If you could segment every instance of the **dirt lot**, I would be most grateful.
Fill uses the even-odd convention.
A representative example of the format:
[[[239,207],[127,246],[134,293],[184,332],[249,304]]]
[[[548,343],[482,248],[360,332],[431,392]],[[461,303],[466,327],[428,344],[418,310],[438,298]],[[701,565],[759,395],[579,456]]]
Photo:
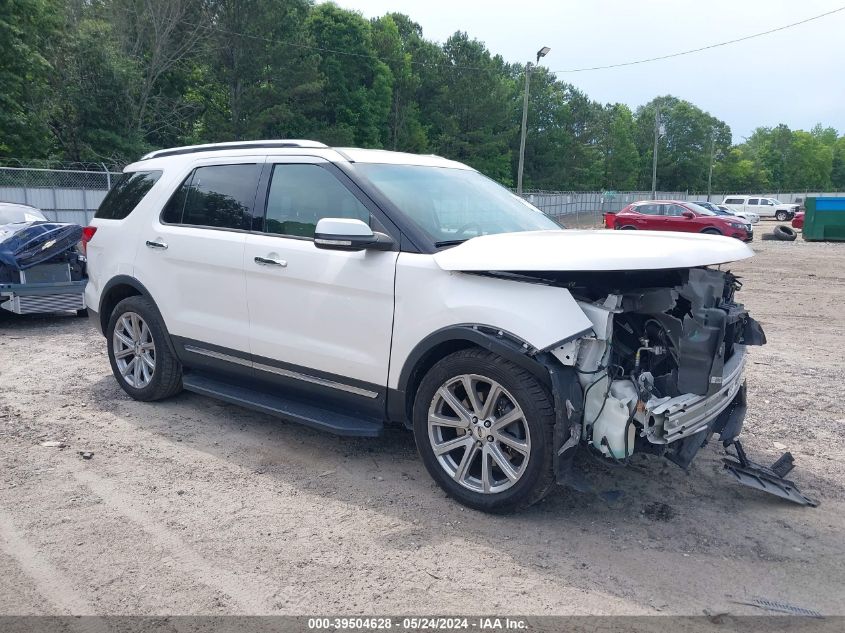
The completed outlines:
[[[845,614],[845,404],[845,244],[815,244],[756,242],[756,258],[733,267],[744,275],[742,298],[766,329],[769,345],[753,349],[748,377],[750,408],[744,438],[749,455],[767,463],[788,447],[796,457],[795,481],[822,504],[816,509],[799,507],[737,485],[721,472],[719,448],[707,447],[686,473],[657,459],[644,459],[628,470],[592,471],[601,490],[622,492],[615,500],[559,490],[533,509],[516,516],[492,517],[461,508],[435,487],[417,458],[411,435],[397,429],[378,440],[341,439],[187,393],[160,404],[135,403],[122,393],[111,376],[103,340],[83,319],[60,317],[5,320],[0,329],[0,614],[215,614],[390,613],[646,614],[761,613],[740,603],[759,596],[830,614]],[[67,442],[63,449],[40,446],[50,440]],[[93,451],[93,459],[83,460],[78,451]]]

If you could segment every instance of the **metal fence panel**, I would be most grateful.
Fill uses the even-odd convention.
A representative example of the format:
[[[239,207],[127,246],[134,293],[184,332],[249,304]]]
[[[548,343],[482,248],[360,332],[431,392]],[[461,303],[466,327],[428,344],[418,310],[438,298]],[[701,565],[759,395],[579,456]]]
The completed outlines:
[[[19,167],[0,167],[0,202],[12,202],[32,205],[41,209],[50,220],[88,224],[119,173],[105,171]],[[558,191],[527,191],[522,194],[524,198],[566,226],[574,228],[595,228],[604,226],[604,215],[608,212],[616,212],[632,202],[651,199],[690,200],[705,200],[707,194],[683,192],[657,192],[655,197],[650,191],[594,191],[590,192]],[[845,196],[845,192],[788,192],[766,193],[753,192],[742,194],[738,193],[729,195],[754,195],[776,198],[785,203],[792,203],[798,198],[804,199],[808,196]],[[710,195],[712,201],[720,204],[726,195],[720,193]]]

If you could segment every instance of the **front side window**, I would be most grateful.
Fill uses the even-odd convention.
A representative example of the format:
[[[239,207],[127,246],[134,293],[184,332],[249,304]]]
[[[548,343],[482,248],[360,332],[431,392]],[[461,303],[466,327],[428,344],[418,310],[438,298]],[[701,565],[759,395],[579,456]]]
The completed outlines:
[[[266,209],[264,231],[268,233],[298,237],[313,238],[317,222],[323,218],[340,218],[359,219],[370,224],[370,212],[332,173],[320,166],[312,164],[276,164],[273,169]]]
[[[247,230],[251,228],[252,207],[254,203],[258,181],[262,166],[257,164],[236,164],[199,167],[193,171],[171,198],[162,213],[162,221],[166,223],[219,228]]]
[[[362,174],[394,205],[433,240],[436,246],[448,246],[480,235],[539,230],[561,229],[559,225],[534,207],[498,184],[475,171],[462,169],[412,165],[372,164],[356,164],[356,171]]]
[[[129,172],[120,175],[98,208],[94,217],[100,219],[121,220],[125,218],[132,212],[161,176],[162,172],[157,170],[155,171]]]

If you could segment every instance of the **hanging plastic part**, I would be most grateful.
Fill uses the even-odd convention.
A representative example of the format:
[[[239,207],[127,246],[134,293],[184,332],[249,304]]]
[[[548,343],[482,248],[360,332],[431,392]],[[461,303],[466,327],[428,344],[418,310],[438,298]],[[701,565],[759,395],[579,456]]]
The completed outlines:
[[[736,451],[736,460],[732,457],[723,459],[726,470],[735,477],[738,482],[749,487],[769,493],[797,504],[814,507],[818,506],[818,501],[811,499],[800,492],[795,483],[784,477],[794,468],[794,459],[789,452],[784,453],[770,468],[754,463],[748,459],[739,440],[734,440],[733,445]]]

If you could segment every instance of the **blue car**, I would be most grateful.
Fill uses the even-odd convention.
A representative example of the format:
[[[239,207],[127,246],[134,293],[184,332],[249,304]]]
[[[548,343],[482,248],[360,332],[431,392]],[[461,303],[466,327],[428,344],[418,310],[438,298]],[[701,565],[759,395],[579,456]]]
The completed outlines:
[[[84,291],[87,281],[85,256],[76,248],[82,237],[83,229],[80,225],[50,222],[38,208],[12,203],[0,203],[0,309],[19,314],[26,314],[65,311],[75,311],[80,315],[85,315]]]

